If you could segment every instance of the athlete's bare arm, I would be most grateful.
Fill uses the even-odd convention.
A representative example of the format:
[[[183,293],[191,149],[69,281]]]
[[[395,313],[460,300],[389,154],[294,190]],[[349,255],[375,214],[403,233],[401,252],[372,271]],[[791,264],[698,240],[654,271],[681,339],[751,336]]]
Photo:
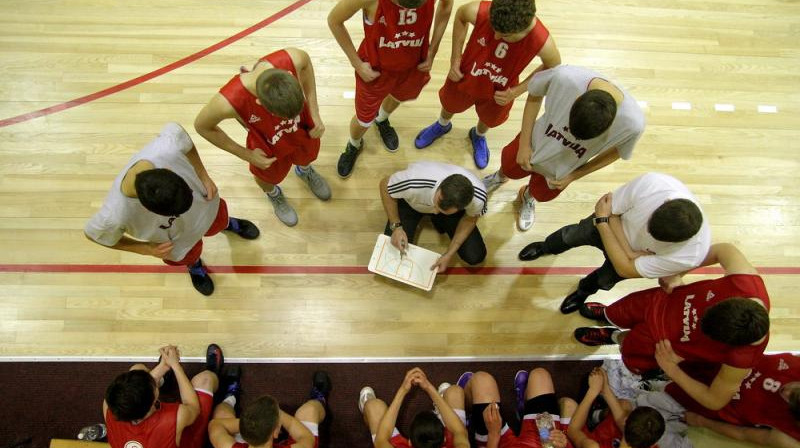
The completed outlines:
[[[698,414],[687,412],[685,417],[688,425],[693,426],[704,427],[733,439],[753,443],[759,446],[767,446],[779,448],[800,448],[800,442],[785,433],[773,428],[763,428],[740,426],[720,421],[709,419]]]
[[[461,80],[464,76],[460,69],[461,60],[468,27],[469,24],[475,25],[480,4],[480,1],[475,1],[463,5],[459,7],[456,13],[453,26],[451,60],[451,66],[447,77],[452,81],[457,82]]]
[[[758,271],[754,268],[738,248],[732,244],[728,243],[719,243],[711,246],[709,252],[704,260],[701,264],[702,267],[719,263],[724,270],[726,275],[741,274],[750,274],[757,275]]]
[[[556,46],[555,42],[551,35],[548,38],[540,50],[538,56],[542,62],[539,66],[535,69],[523,80],[517,85],[511,88],[504,90],[495,92],[495,102],[500,105],[504,105],[514,100],[528,91],[528,86],[533,76],[540,71],[549,69],[554,67],[560,65],[561,61],[560,53]]]
[[[349,19],[358,12],[362,11],[369,16],[374,16],[377,5],[377,0],[341,0],[333,7],[328,16],[328,25],[335,39],[344,52],[350,63],[359,77],[366,82],[370,82],[380,76],[380,72],[373,70],[369,63],[361,60],[350,35],[344,24]]]
[[[448,22],[452,11],[453,0],[439,0],[436,9],[433,22],[433,26],[428,53],[425,60],[416,67],[421,71],[431,71],[433,61],[437,53]]]
[[[294,448],[313,448],[315,444],[315,437],[306,426],[301,423],[298,419],[293,416],[288,414],[281,409],[279,418],[281,426],[286,430],[289,435],[295,442],[292,446]]]
[[[235,434],[239,433],[239,419],[233,418],[215,418],[209,423],[208,430],[209,439],[214,448],[230,448],[236,443]]]
[[[302,87],[309,106],[311,117],[314,123],[314,127],[309,132],[310,137],[317,139],[321,137],[325,130],[325,127],[320,115],[317,97],[315,75],[313,65],[309,56],[305,51],[292,47],[284,49],[290,56],[298,74],[299,81]]]

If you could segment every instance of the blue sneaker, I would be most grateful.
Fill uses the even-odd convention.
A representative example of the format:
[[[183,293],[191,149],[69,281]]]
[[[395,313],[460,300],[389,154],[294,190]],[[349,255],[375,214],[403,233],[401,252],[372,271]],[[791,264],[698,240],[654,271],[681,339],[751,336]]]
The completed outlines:
[[[473,376],[473,372],[468,371],[463,373],[462,374],[457,381],[457,385],[463,389],[464,389],[469,381],[472,377]]]
[[[529,376],[529,372],[525,370],[520,370],[516,372],[514,380],[514,389],[516,398],[517,416],[521,419],[523,415],[525,404],[525,393],[527,386]]]
[[[490,153],[488,147],[485,137],[477,135],[476,128],[474,127],[469,130],[469,137],[472,142],[474,162],[479,169],[484,169],[488,165]]]
[[[452,128],[452,123],[448,123],[446,127],[439,124],[438,120],[431,125],[419,132],[415,139],[415,148],[422,149],[427,147],[440,137],[448,133]]]

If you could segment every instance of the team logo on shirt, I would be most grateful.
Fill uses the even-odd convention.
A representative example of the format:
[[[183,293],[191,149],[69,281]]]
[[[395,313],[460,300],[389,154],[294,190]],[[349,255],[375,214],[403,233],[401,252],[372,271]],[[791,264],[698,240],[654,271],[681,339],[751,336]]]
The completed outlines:
[[[707,295],[706,296],[706,302],[708,302],[715,297],[715,294],[712,292],[714,291],[708,291]]]
[[[482,37],[477,40],[478,44],[485,47],[486,46],[486,42],[484,37]]]
[[[261,118],[254,114],[251,114],[251,115],[248,121],[251,124],[261,121]]]
[[[787,370],[789,369],[789,365],[782,359],[779,359],[778,368],[776,368],[780,371]]]
[[[143,448],[143,446],[140,442],[133,440],[132,440],[125,443],[124,448]]]
[[[386,17],[381,16],[379,20],[379,23],[385,25],[387,24],[385,18]]]
[[[498,84],[504,87],[508,85],[508,78],[502,75],[502,68],[490,62],[484,62],[483,66],[479,68],[477,62],[473,62],[473,66],[470,71],[470,74],[475,77],[486,76],[494,83]]]
[[[379,42],[379,48],[390,48],[395,49],[403,47],[421,47],[424,43],[424,36],[417,38],[415,32],[403,31],[394,34],[394,40],[386,41],[385,37],[381,35]]]
[[[566,126],[563,127],[564,134],[555,129],[553,123],[548,123],[547,129],[545,131],[545,136],[548,137],[554,138],[561,143],[563,147],[568,147],[576,154],[579,159],[583,157],[586,153],[587,149],[577,142],[573,142],[569,140],[566,133],[569,133],[569,128]]]
[[[283,135],[296,132],[301,119],[299,115],[292,119],[287,119],[283,120],[278,124],[274,126],[275,134],[270,140],[270,145],[276,145]]]
[[[686,297],[684,303],[683,317],[682,321],[683,325],[683,335],[680,340],[682,342],[686,342],[690,341],[690,335],[692,331],[696,329],[698,316],[697,315],[697,310],[692,308],[691,302],[696,296],[692,294],[687,296]]]

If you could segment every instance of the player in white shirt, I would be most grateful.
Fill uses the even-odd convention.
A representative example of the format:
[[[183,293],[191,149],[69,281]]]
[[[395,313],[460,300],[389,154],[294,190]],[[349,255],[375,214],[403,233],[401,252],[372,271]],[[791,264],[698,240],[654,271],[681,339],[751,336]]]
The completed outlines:
[[[659,173],[647,173],[601,197],[595,207],[595,213],[577,223],[561,228],[542,241],[529,244],[518,255],[524,261],[534,260],[543,255],[559,254],[575,247],[590,245],[602,250],[606,258],[604,264],[581,280],[576,291],[566,297],[559,309],[566,314],[578,310],[589,296],[601,289],[608,290],[621,280],[628,278],[658,278],[663,287],[669,290],[678,283],[682,274],[699,266],[707,255],[711,242],[710,229],[694,196],[682,182],[670,176]]]

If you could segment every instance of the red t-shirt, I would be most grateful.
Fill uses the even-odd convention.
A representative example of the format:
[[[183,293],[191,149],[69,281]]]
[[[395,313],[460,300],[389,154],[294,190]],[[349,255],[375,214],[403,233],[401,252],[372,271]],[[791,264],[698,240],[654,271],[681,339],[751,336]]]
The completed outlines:
[[[264,150],[267,156],[281,158],[285,158],[292,154],[296,149],[304,147],[309,138],[308,131],[314,127],[307,102],[305,102],[302,111],[297,117],[288,119],[276,116],[267,111],[264,107],[256,103],[257,97],[248,91],[242,83],[239,74],[221,88],[220,92],[227,100],[237,113],[248,130],[247,146],[250,150],[257,147]],[[279,50],[260,59],[269,63],[276,68],[288,71],[297,78],[296,70],[289,54],[284,50]]]
[[[374,70],[401,71],[415,69],[417,65],[426,59],[429,45],[429,34],[433,20],[435,0],[428,0],[418,8],[404,8],[394,3],[390,0],[379,0],[373,24],[364,21],[365,37],[358,50],[360,58],[371,65]]]
[[[391,445],[395,448],[412,448],[409,440],[403,436],[399,434],[394,436],[390,440]],[[441,448],[454,448],[454,442],[453,437],[451,432],[445,428],[445,441]]]
[[[701,361],[706,363],[723,364],[738,368],[750,368],[754,366],[763,353],[768,342],[768,336],[759,345],[734,346],[713,340],[701,332],[700,319],[711,306],[733,297],[757,298],[763,301],[765,307],[769,312],[770,306],[769,298],[762,279],[759,275],[736,274],[715,279],[696,282],[676,288],[668,295],[658,288],[654,288],[653,303],[647,311],[645,318],[646,323],[656,340],[666,339],[670,340],[673,350],[688,362]]]
[[[138,448],[177,448],[176,442],[177,414],[180,403],[161,403],[160,408],[144,420],[137,424],[117,421],[109,409],[106,413],[106,419],[108,442],[112,448],[129,448],[134,446]],[[139,445],[131,444],[134,442]]]
[[[603,420],[590,432],[586,426],[581,429],[588,438],[598,443],[601,448],[619,448],[623,435],[623,434],[617,426],[614,420],[613,415],[609,412]]]
[[[549,32],[541,21],[537,17],[533,29],[520,41],[511,43],[495,38],[495,32],[490,23],[489,14],[491,2],[485,1],[480,3],[475,25],[463,54],[460,69],[465,77],[456,84],[460,90],[478,99],[492,99],[495,91],[505,90],[519,84],[519,75],[538,53],[549,37]]]

